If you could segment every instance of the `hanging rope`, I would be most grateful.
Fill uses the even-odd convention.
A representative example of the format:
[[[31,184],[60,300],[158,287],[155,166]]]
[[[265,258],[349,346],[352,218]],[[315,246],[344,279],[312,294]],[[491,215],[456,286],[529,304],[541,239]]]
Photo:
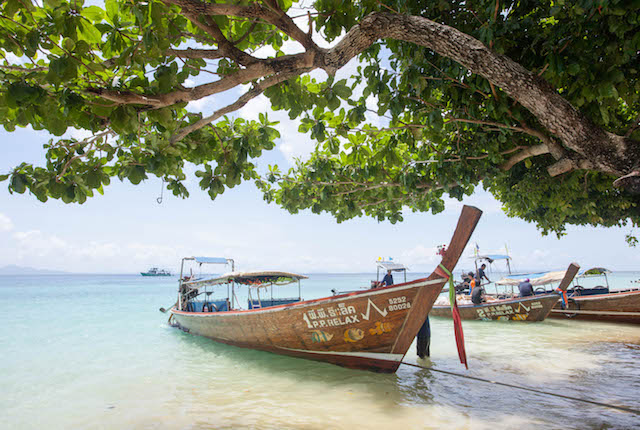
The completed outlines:
[[[507,387],[540,394],[557,397],[580,402],[613,409],[635,414],[640,416],[640,410],[627,407],[609,404],[585,399],[551,392],[549,392],[518,385],[510,384],[472,376],[428,367],[402,361],[401,364],[442,373],[449,375],[468,379]]]
[[[164,179],[162,178],[161,188],[161,192],[159,197],[156,199],[158,204],[162,204],[163,199],[164,183]]]

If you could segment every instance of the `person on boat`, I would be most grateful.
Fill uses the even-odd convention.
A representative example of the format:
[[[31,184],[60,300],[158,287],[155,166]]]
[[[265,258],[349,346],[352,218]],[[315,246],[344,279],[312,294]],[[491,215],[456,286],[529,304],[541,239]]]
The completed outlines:
[[[472,277],[470,281],[469,282],[469,295],[472,295],[473,293],[474,288],[476,287],[477,283],[476,279],[473,277],[473,273],[470,272],[470,273]]]
[[[480,285],[482,282],[483,277],[489,283],[491,282],[486,275],[485,271],[486,267],[486,264],[482,264],[480,268],[478,270],[476,276],[476,285]]]
[[[519,287],[520,297],[522,297],[533,296],[534,294],[533,286],[532,285],[529,278],[528,278],[523,281],[523,282],[519,283],[518,289]]]
[[[476,281],[475,279],[471,282],[472,288],[470,292],[471,296],[471,299],[472,303],[476,304],[480,304],[486,301],[484,289],[481,285],[474,285]]]
[[[381,287],[394,285],[393,284],[394,282],[393,280],[392,271],[388,269],[387,273],[382,280],[379,286]]]

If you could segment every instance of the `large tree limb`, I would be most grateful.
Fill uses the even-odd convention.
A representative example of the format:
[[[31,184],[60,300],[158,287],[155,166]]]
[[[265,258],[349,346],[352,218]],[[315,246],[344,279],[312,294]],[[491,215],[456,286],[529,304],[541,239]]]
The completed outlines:
[[[244,83],[270,75],[295,72],[299,75],[307,71],[313,65],[314,57],[311,53],[303,53],[284,56],[253,64],[247,67],[216,81],[194,87],[189,89],[174,91],[170,93],[154,95],[141,95],[136,93],[121,91],[115,91],[98,88],[87,89],[89,93],[117,103],[149,105],[155,108],[160,108],[183,102],[194,101],[215,94],[223,92]]]
[[[454,28],[433,22],[427,18],[382,12],[374,12],[363,19],[359,25],[353,27],[338,44],[324,55],[324,68],[337,70],[376,41],[383,38],[391,38],[417,44],[428,48],[439,54],[450,58],[499,87],[512,98],[528,109],[549,132],[559,138],[565,147],[590,160],[595,169],[619,176],[626,175],[640,168],[640,142],[608,132],[597,126],[578,111],[542,78],[535,75],[506,56],[496,54],[476,39]]]

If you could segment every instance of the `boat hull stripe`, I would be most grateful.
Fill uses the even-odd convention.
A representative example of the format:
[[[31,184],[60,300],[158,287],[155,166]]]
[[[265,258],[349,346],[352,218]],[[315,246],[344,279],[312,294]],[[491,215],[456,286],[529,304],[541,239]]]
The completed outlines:
[[[311,354],[328,355],[334,355],[354,357],[358,357],[362,358],[384,360],[388,361],[399,362],[403,360],[404,354],[377,353],[363,352],[350,352],[328,351],[318,351],[278,347],[280,349],[298,352]]]
[[[600,311],[578,310],[569,309],[563,310],[558,309],[554,309],[551,311],[555,313],[570,314],[578,314],[601,315],[624,316],[640,316],[640,312],[635,312],[613,311]]]

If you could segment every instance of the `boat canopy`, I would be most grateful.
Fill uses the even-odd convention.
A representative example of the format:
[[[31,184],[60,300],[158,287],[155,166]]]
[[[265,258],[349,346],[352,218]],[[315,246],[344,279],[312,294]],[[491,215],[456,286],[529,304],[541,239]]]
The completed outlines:
[[[214,257],[192,257],[192,259],[201,264],[227,264],[230,260],[226,258]]]
[[[605,268],[599,267],[594,267],[596,268],[591,268],[582,272],[579,276],[580,277],[595,276],[611,274],[612,272],[609,270]]]
[[[517,274],[506,277],[496,282],[497,285],[518,285],[526,279],[528,278],[533,287],[562,281],[566,271],[554,271],[552,272],[548,272],[525,274]]]
[[[389,270],[393,271],[397,271],[399,272],[408,270],[408,267],[400,263],[398,263],[391,261],[376,261],[377,267],[385,270],[385,271]]]
[[[488,254],[484,255],[476,255],[470,258],[473,258],[477,260],[486,260],[490,262],[490,263],[496,260],[510,260],[511,258],[510,256],[501,254]]]
[[[303,275],[279,271],[255,271],[251,272],[231,272],[215,278],[205,279],[198,279],[182,283],[190,288],[197,288],[222,284],[233,282],[237,284],[246,285],[258,288],[270,285],[276,285],[280,286],[287,285],[302,279],[307,279],[308,277]]]

